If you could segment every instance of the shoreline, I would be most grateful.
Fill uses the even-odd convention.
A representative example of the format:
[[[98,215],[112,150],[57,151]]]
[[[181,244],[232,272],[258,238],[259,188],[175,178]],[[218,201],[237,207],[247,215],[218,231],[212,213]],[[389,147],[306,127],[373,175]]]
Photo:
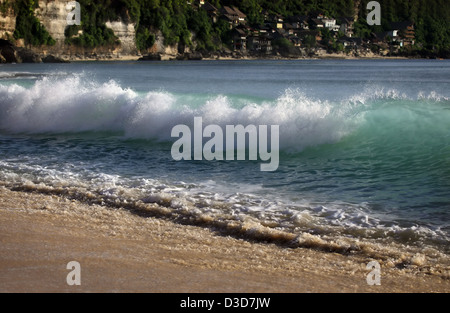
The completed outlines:
[[[262,57],[264,58],[256,57],[222,57],[218,58],[212,57],[205,57],[200,60],[180,60],[175,57],[177,56],[165,56],[160,60],[140,60],[141,56],[128,56],[112,58],[96,58],[72,59],[64,58],[64,59],[74,63],[81,62],[122,62],[129,61],[136,62],[134,61],[145,62],[167,62],[178,61],[182,62],[185,61],[216,61],[290,61],[313,60],[431,60],[426,58],[418,58],[394,56],[378,56],[356,57],[352,56],[330,55],[323,56],[291,58],[287,57]]]
[[[15,191],[0,185],[0,292],[224,292],[269,292],[280,293],[325,292],[338,293],[369,292],[450,292],[450,279],[429,274],[414,267],[389,266],[381,261],[381,286],[371,286],[367,284],[366,278],[370,271],[365,266],[373,260],[363,255],[349,255],[300,247],[290,248],[274,244],[230,236],[208,228],[184,224],[163,217],[139,216],[130,210],[86,203],[59,195],[46,194],[35,191]],[[68,286],[65,280],[69,272],[65,267],[69,261],[79,261],[82,271],[81,286]]]

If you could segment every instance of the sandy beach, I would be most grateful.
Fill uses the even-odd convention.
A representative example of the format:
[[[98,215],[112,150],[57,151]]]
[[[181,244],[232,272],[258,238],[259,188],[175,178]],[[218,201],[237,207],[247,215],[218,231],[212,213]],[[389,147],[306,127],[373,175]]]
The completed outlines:
[[[352,256],[303,248],[292,249],[262,242],[254,242],[218,234],[211,229],[179,224],[172,221],[154,217],[142,218],[126,210],[87,204],[57,196],[15,191],[0,186],[0,292],[144,292],[161,293],[184,292],[236,292],[240,293],[261,292],[287,293],[308,292],[450,292],[450,282],[447,278],[422,273],[412,267],[398,268],[381,265],[381,285],[368,286],[366,278],[369,273],[365,265],[372,260],[362,256]],[[78,261],[81,267],[81,286],[69,286],[65,279],[70,272],[66,267],[70,261]]]

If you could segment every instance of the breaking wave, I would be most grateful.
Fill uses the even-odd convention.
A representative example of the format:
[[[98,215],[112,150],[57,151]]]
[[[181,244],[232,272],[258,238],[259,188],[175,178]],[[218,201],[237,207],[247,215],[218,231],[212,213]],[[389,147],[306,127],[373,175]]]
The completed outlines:
[[[436,225],[394,222],[372,207],[382,203],[391,209],[391,199],[406,202],[412,191],[419,195],[404,207],[425,215],[428,208],[440,208],[440,216],[447,217],[450,168],[450,100],[436,93],[418,93],[416,97],[406,96],[397,90],[381,88],[369,89],[340,101],[314,99],[299,89],[288,88],[276,99],[245,99],[230,95],[178,94],[157,90],[144,93],[122,86],[114,80],[102,83],[86,79],[85,75],[74,75],[66,78],[44,77],[27,87],[14,83],[0,83],[0,131],[9,134],[63,134],[100,133],[125,139],[148,139],[165,142],[176,140],[170,137],[172,128],[180,123],[192,127],[195,117],[203,117],[203,125],[280,125],[280,148],[285,152],[282,179],[275,172],[258,191],[258,172],[228,192],[225,185],[211,186],[221,181],[199,182],[203,177],[188,183],[165,182],[157,178],[127,177],[118,171],[111,175],[96,167],[97,163],[89,158],[91,151],[99,152],[112,141],[82,142],[79,147],[68,149],[74,154],[85,152],[79,163],[58,159],[58,152],[48,152],[48,159],[55,157],[57,164],[29,155],[22,159],[15,155],[0,162],[0,184],[16,190],[54,194],[96,204],[126,208],[143,216],[152,215],[170,218],[185,223],[206,225],[221,232],[247,238],[280,243],[294,247],[311,247],[343,253],[363,253],[377,259],[383,252],[401,259],[391,244],[387,253],[383,247],[385,243],[446,246],[448,239],[448,221]],[[274,185],[289,186],[291,194],[301,193],[303,198],[292,201],[280,193],[266,196],[272,180]],[[319,196],[322,189],[326,189],[332,199],[309,201]],[[144,159],[134,163],[139,170],[153,159]],[[133,151],[121,151],[125,159],[137,158]],[[440,255],[438,249],[430,248],[428,255]],[[107,167],[119,160],[119,155],[109,161]],[[382,189],[381,199],[371,197]],[[239,176],[246,171],[241,169],[234,173]],[[411,258],[421,250],[411,250]],[[344,201],[349,194],[355,201]],[[421,191],[425,200],[419,203]],[[96,144],[95,149],[82,150]],[[312,198],[305,197],[311,189]]]
[[[153,91],[142,95],[128,88],[122,87],[114,81],[101,84],[85,80],[81,75],[59,80],[47,77],[37,81],[30,89],[16,84],[8,85],[0,85],[0,129],[12,133],[34,133],[121,132],[125,137],[164,140],[169,140],[172,128],[179,124],[192,125],[194,116],[202,116],[204,124],[231,125],[281,125],[282,129],[281,148],[294,147],[299,150],[307,146],[337,141],[354,127],[355,122],[352,118],[353,110],[352,105],[338,108],[327,102],[309,99],[300,90],[288,90],[278,99],[261,103],[233,103],[233,99],[224,95],[211,96],[198,105],[193,105],[191,96],[176,95],[162,91]]]
[[[337,142],[367,123],[370,131],[390,125],[400,124],[411,128],[416,127],[418,123],[429,131],[440,131],[436,127],[444,128],[450,123],[449,100],[436,94],[425,95],[419,94],[416,99],[410,99],[394,90],[384,90],[366,91],[339,103],[308,98],[300,89],[288,89],[277,99],[257,102],[247,101],[235,101],[232,96],[220,95],[192,99],[192,95],[177,95],[162,91],[153,91],[143,94],[121,86],[113,80],[103,83],[86,80],[82,74],[63,79],[52,77],[45,77],[39,80],[29,89],[16,84],[0,85],[0,129],[12,133],[68,133],[91,132],[118,132],[129,138],[137,138],[163,140],[170,140],[171,129],[176,125],[181,124],[192,126],[194,117],[201,116],[204,124],[229,125],[280,125],[280,148],[284,150],[302,151],[305,147]]]

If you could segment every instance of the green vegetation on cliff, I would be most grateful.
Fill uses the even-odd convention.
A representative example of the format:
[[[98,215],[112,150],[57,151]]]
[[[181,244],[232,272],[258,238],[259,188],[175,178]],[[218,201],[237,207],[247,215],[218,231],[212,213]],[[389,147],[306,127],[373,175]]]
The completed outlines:
[[[355,26],[358,30],[356,35],[360,37],[369,37],[371,32],[383,30],[388,30],[391,22],[410,21],[414,22],[416,45],[412,49],[420,50],[424,54],[438,53],[441,51],[450,51],[450,2],[447,0],[378,0],[381,6],[382,26],[368,26],[366,22],[367,13],[365,9],[369,0],[362,0],[358,13],[358,19]]]
[[[249,22],[255,24],[260,23],[263,19],[262,12],[266,11],[284,16],[303,15],[307,15],[312,12],[319,11],[330,17],[357,16],[357,21],[355,26],[356,32],[354,36],[364,38],[369,38],[372,33],[389,30],[391,22],[410,21],[415,22],[416,48],[428,51],[450,50],[450,2],[447,0],[378,0],[381,7],[382,26],[369,26],[366,21],[368,11],[366,10],[367,4],[370,0],[294,0],[290,1],[278,0],[222,0],[215,3],[218,5],[234,5],[247,15]]]
[[[225,6],[235,6],[245,13],[249,24],[255,26],[264,22],[264,14],[278,14],[285,17],[297,15],[306,15],[316,12],[321,12],[327,16],[336,18],[344,16],[357,18],[355,25],[355,37],[368,38],[374,33],[389,30],[391,22],[410,21],[415,22],[416,44],[413,49],[431,53],[443,50],[450,51],[450,3],[446,0],[379,0],[382,12],[382,26],[369,26],[366,21],[367,13],[366,7],[369,0],[293,0],[289,1],[281,0],[211,0],[210,3],[219,9]],[[222,43],[227,43],[230,39],[229,26],[221,20],[215,23],[207,16],[204,10],[197,10],[185,0],[119,0],[110,2],[115,3],[114,9],[118,17],[125,12],[138,24],[136,40],[138,48],[142,50],[152,46],[156,30],[160,30],[164,36],[166,44],[180,43],[184,45],[191,45],[190,33],[193,32],[196,36],[197,49],[215,50]]]
[[[24,39],[26,44],[30,44],[35,46],[44,45],[54,45],[55,41],[50,35],[43,25],[40,22],[38,18],[34,15],[34,11],[37,7],[37,1],[31,0],[17,0],[12,4],[14,11],[16,15],[16,26],[15,31],[13,35],[15,39]]]
[[[0,14],[3,16],[5,16],[8,12],[11,6],[11,5],[8,0],[5,0],[0,2]]]
[[[217,23],[213,23],[204,10],[197,10],[192,6],[188,4],[186,0],[169,0],[165,1],[155,0],[127,0],[127,5],[126,10],[136,12],[132,15],[139,18],[135,19],[137,23],[136,42],[139,50],[144,50],[151,47],[154,44],[155,38],[154,34],[159,30],[162,34],[166,45],[180,44],[183,46],[192,46],[191,33],[195,33],[195,39],[198,49],[202,49],[213,50],[217,48],[217,44],[220,42],[224,27],[228,29],[226,24],[225,27],[222,20]]]
[[[105,22],[119,20],[136,23],[136,46],[141,51],[145,51],[155,43],[156,35],[160,31],[167,45],[178,44],[181,48],[187,46],[201,50],[214,50],[231,43],[231,31],[228,23],[220,18],[214,22],[204,9],[198,7],[198,0],[78,0],[81,6],[81,26],[68,26],[65,33],[67,43],[86,47],[109,46],[117,44],[118,40],[111,29],[107,28]],[[263,23],[267,14],[277,14],[284,17],[299,15],[313,15],[318,11],[331,18],[345,17],[356,18],[354,29],[354,37],[369,39],[373,34],[390,30],[391,22],[412,21],[415,27],[415,45],[407,49],[426,54],[437,54],[442,51],[450,51],[450,3],[446,0],[378,0],[381,6],[382,26],[369,26],[366,21],[367,13],[366,7],[369,0],[210,0],[209,2],[218,9],[228,6],[235,6],[246,15],[247,24],[256,28]],[[55,44],[53,40],[34,14],[38,0],[2,0],[0,6],[0,12],[5,13],[9,6],[13,6],[17,19],[15,38],[24,38],[27,43],[34,45]],[[307,46],[315,46],[314,40],[308,40]],[[342,48],[334,42],[330,42],[338,51]]]
[[[126,8],[126,2],[106,0],[78,0],[81,8],[81,25],[75,25],[67,26],[65,31],[66,41],[67,44],[72,44],[83,47],[92,48],[100,46],[111,46],[118,44],[118,40],[113,31],[105,25],[106,21],[111,20],[117,20],[120,16],[116,13]]]

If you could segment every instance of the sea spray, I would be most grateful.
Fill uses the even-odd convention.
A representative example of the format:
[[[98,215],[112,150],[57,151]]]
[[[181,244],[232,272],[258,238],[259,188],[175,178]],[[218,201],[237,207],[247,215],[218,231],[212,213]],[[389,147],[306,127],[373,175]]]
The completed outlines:
[[[335,142],[353,130],[356,123],[351,112],[341,107],[336,109],[330,102],[309,99],[298,89],[287,89],[279,98],[272,102],[236,104],[227,96],[219,95],[208,99],[202,104],[194,106],[186,102],[183,95],[176,95],[163,91],[151,91],[141,95],[131,89],[122,87],[116,82],[112,80],[101,84],[96,82],[83,79],[82,75],[62,79],[46,78],[39,80],[30,88],[25,88],[16,84],[8,85],[0,85],[0,129],[12,133],[27,133],[31,134],[54,133],[107,132],[120,132],[128,138],[156,139],[162,141],[171,141],[171,131],[174,126],[182,124],[192,128],[194,117],[202,117],[205,124],[214,124],[226,130],[226,125],[280,125],[280,149],[296,151],[300,151],[309,146]]]

